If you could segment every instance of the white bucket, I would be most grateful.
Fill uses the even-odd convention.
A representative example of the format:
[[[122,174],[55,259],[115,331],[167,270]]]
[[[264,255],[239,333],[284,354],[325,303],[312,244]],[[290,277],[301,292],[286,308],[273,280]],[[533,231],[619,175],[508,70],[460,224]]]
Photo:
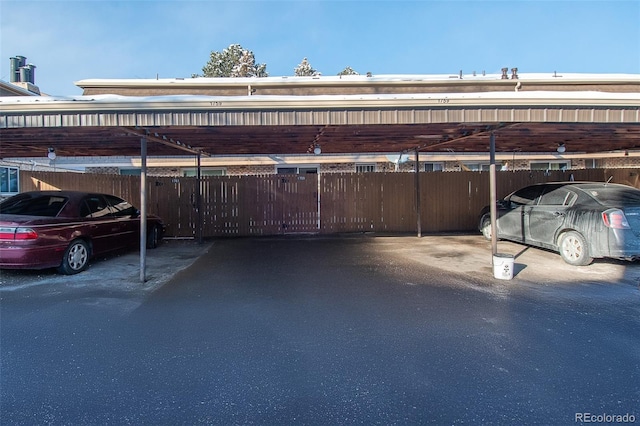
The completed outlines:
[[[499,253],[493,254],[493,271],[495,279],[510,280],[513,278],[514,256],[509,254]]]

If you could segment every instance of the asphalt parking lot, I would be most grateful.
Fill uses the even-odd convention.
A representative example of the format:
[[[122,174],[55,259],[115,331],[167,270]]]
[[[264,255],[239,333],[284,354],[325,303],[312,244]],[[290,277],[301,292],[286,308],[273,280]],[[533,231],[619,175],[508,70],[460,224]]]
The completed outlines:
[[[351,235],[347,236],[220,239],[201,244],[170,240],[148,255],[148,282],[140,283],[137,253],[96,260],[86,272],[68,278],[51,272],[3,272],[0,293],[0,414],[3,424],[145,424],[288,425],[367,424],[574,424],[585,416],[612,415],[640,420],[640,295],[637,263],[598,261],[587,267],[567,266],[557,254],[500,241],[499,250],[516,256],[516,274],[512,280],[493,279],[489,243],[477,235],[407,236]]]
[[[392,236],[378,236],[374,234],[352,234],[340,236],[295,236],[273,237],[282,239],[303,238],[317,239],[362,238],[375,241],[379,248],[393,258],[402,257],[452,273],[465,275],[498,286],[533,283],[538,286],[560,284],[611,283],[640,284],[640,262],[630,262],[599,258],[587,267],[577,267],[566,264],[557,253],[503,241],[498,242],[498,252],[514,256],[513,280],[498,280],[494,278],[490,243],[477,234],[430,235],[419,238],[410,235]],[[173,277],[177,273],[191,265],[216,242],[210,240],[200,244],[192,240],[167,240],[157,249],[147,251],[147,280],[144,284],[140,282],[140,260],[137,251],[95,259],[86,272],[73,276],[62,276],[52,270],[38,271],[13,271],[5,270],[0,272],[0,291],[10,291],[26,287],[52,284],[57,286],[106,288],[141,293],[151,293]]]

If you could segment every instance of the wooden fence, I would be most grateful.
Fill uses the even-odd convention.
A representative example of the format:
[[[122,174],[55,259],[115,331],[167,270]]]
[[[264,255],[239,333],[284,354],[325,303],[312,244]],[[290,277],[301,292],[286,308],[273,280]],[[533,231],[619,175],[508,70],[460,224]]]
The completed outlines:
[[[347,174],[326,174],[204,177],[201,181],[201,202],[197,200],[198,179],[191,177],[147,177],[148,212],[161,216],[167,225],[167,235],[174,237],[196,237],[201,219],[202,237],[273,235],[292,233],[382,232],[387,233],[416,232],[418,224],[416,204],[416,178],[414,173],[351,173]],[[476,231],[479,211],[489,202],[489,174],[485,172],[426,172],[419,175],[420,224],[423,233]],[[109,193],[119,196],[139,205],[140,197],[140,179],[134,176],[20,171],[20,191],[55,189],[91,191]],[[538,182],[573,180],[607,181],[640,187],[639,177],[640,169],[586,169],[566,171],[533,171],[497,172],[497,194],[500,198],[521,187]]]

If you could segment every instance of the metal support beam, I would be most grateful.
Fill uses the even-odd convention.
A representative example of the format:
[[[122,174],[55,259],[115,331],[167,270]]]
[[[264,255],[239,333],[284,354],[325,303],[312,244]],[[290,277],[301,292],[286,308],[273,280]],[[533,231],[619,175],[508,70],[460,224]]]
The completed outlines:
[[[431,144],[424,144],[417,148],[418,150],[423,151],[428,151],[432,150],[436,148],[441,149],[447,145],[455,143],[459,143],[466,140],[480,137],[488,134],[492,135],[496,130],[501,129],[509,129],[518,127],[523,123],[514,123],[507,125],[502,124],[491,126],[487,126],[487,130],[473,133],[467,135],[436,142]]]
[[[143,137],[141,140],[141,164],[140,187],[140,280],[142,283],[146,282],[146,251],[147,229],[147,193],[146,189],[147,187],[146,181],[147,167],[147,139]]]
[[[187,144],[180,142],[159,134],[155,133],[151,134],[150,130],[142,128],[131,128],[123,127],[122,130],[127,133],[133,135],[139,136],[144,138],[150,141],[158,143],[191,153],[191,154],[204,155],[208,157],[211,156],[207,153],[202,151],[201,149],[195,148]]]
[[[496,176],[495,153],[496,149],[495,138],[495,134],[491,132],[490,139],[490,205],[491,227],[491,234],[492,256],[497,253],[497,244],[496,219],[497,211],[496,204],[497,200],[496,189]]]
[[[202,202],[202,190],[201,167],[201,155],[202,154],[198,153],[197,158],[197,195],[196,203],[198,223],[197,230],[197,240],[200,245],[203,241],[203,225]]]
[[[421,223],[421,209],[420,186],[420,178],[419,155],[419,151],[417,148],[415,151],[415,177],[416,205],[417,227],[417,235],[419,238],[422,236]]]

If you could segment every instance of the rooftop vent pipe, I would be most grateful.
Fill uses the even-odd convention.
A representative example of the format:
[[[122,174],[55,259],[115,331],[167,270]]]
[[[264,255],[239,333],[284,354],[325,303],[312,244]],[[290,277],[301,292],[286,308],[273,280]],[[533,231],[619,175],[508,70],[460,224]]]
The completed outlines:
[[[35,70],[36,66],[32,64],[26,64],[26,57],[22,56],[10,57],[10,82],[14,83],[18,82],[35,84]]]
[[[27,64],[26,67],[29,70],[28,75],[28,82],[35,85],[35,70],[36,66],[32,64]]]
[[[21,69],[19,70],[20,76],[20,82],[27,82],[33,84],[34,84],[35,65],[30,64],[19,68]]]
[[[20,68],[26,65],[26,57],[22,56],[10,57],[10,82],[21,82],[20,75]]]

